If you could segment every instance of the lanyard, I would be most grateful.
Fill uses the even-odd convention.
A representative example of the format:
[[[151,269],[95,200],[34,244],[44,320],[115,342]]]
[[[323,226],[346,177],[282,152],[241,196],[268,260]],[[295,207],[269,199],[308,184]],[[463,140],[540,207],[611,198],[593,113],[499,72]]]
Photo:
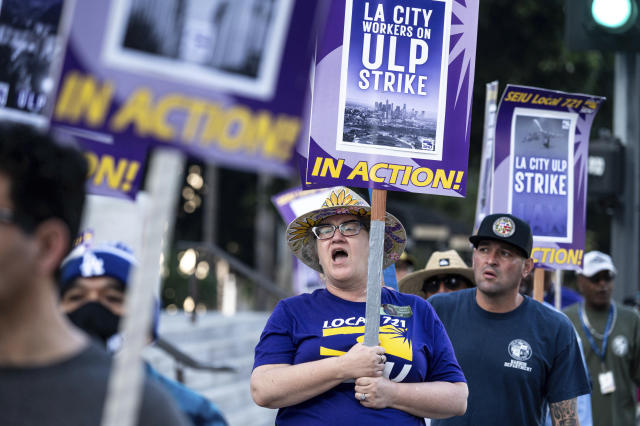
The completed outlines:
[[[600,337],[596,331],[590,325],[584,309],[583,302],[579,306],[580,320],[586,336],[594,352],[601,360],[604,365],[607,343],[610,332],[611,333],[613,326],[612,322],[615,322],[616,313],[616,309],[613,303],[610,306],[608,317],[604,332],[602,336],[602,351],[599,350],[594,339],[594,334]]]

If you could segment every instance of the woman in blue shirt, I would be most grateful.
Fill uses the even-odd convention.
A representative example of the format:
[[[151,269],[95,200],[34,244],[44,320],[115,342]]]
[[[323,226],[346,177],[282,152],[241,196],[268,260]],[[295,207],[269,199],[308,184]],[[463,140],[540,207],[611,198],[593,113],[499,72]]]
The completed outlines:
[[[415,425],[424,424],[423,417],[442,418],[464,414],[466,407],[467,385],[443,326],[428,303],[421,298],[383,288],[380,321],[380,346],[368,347],[362,344],[364,331],[369,243],[368,238],[370,207],[361,197],[345,187],[333,188],[321,208],[302,215],[289,224],[287,231],[288,246],[305,264],[322,273],[327,288],[283,300],[275,308],[256,346],[254,368],[251,379],[251,392],[256,403],[264,407],[279,408],[276,424],[335,425],[387,425],[392,424]],[[404,249],[406,236],[403,226],[393,215],[386,213],[383,268],[396,261]]]

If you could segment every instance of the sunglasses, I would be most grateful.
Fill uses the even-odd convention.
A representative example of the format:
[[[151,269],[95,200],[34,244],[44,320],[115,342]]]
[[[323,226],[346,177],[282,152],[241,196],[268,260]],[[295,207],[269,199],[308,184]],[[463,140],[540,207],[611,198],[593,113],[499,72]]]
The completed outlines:
[[[323,224],[312,227],[312,231],[316,238],[320,240],[329,239],[333,237],[335,233],[336,229],[344,236],[354,236],[358,234],[364,225],[360,221],[356,220],[352,220],[339,224],[341,225]]]
[[[610,271],[602,271],[590,277],[587,277],[588,280],[593,283],[596,284],[604,280],[604,281],[609,282],[613,280],[614,276]]]
[[[452,291],[459,290],[462,286],[470,287],[472,286],[471,282],[467,279],[460,275],[437,275],[439,276],[432,277],[424,281],[422,289],[425,293],[434,293],[438,292],[440,287],[440,283],[444,284],[445,288]]]

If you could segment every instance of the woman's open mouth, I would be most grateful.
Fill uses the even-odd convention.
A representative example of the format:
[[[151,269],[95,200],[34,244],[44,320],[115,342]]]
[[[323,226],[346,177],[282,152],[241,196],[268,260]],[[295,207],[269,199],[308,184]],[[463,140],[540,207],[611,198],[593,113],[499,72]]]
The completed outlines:
[[[334,262],[340,263],[344,261],[348,258],[348,255],[347,251],[341,248],[336,248],[331,250],[331,257]]]

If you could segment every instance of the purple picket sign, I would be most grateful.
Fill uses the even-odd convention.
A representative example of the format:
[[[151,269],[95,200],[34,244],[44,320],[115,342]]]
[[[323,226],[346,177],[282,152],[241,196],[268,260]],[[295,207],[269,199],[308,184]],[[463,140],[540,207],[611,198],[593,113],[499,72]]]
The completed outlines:
[[[320,189],[304,190],[299,188],[295,188],[280,193],[273,196],[271,200],[286,224],[290,223],[300,215],[315,209],[327,198],[331,191],[330,189]],[[324,287],[324,283],[320,277],[318,272],[303,263],[296,257],[292,255],[293,259],[292,278],[293,289],[296,294],[309,293],[316,289]]]
[[[497,109],[498,87],[498,81],[494,81],[485,85],[486,89],[485,110],[483,139],[481,160],[480,175],[478,186],[478,190],[474,228],[474,234],[479,227],[483,219],[490,213],[494,155],[494,148],[495,128]]]
[[[71,136],[80,146],[84,153],[87,160],[89,172],[87,179],[87,191],[92,194],[134,200],[141,186],[145,168],[148,146],[144,143],[123,139],[116,143],[113,138],[101,138],[97,135],[90,132],[58,126],[54,126],[52,131],[64,137]]]
[[[589,134],[593,120],[605,98],[583,94],[576,94],[522,86],[508,85],[500,102],[496,122],[492,206],[491,211],[495,213],[504,212],[512,213],[530,224],[534,237],[532,256],[538,265],[556,269],[577,269],[581,266],[585,242],[588,152]]]
[[[0,64],[0,119],[25,123],[43,128],[48,127],[55,98],[55,85],[61,65],[61,60],[74,2],[70,0],[22,0],[0,2]]]
[[[95,132],[100,138],[111,137],[118,145],[126,140],[126,148],[138,143],[147,146],[171,146],[202,159],[222,166],[288,176],[296,171],[294,155],[296,144],[303,134],[304,120],[303,111],[316,29],[322,22],[324,4],[318,0],[297,1],[293,0],[235,0],[231,2],[189,2],[146,0],[110,0],[99,2],[77,2],[53,116],[54,124]]]
[[[386,0],[374,2],[363,0],[333,0],[331,5],[324,35],[318,43],[307,171],[307,181],[325,186],[343,185],[461,197],[465,195],[478,14],[478,0]]]

